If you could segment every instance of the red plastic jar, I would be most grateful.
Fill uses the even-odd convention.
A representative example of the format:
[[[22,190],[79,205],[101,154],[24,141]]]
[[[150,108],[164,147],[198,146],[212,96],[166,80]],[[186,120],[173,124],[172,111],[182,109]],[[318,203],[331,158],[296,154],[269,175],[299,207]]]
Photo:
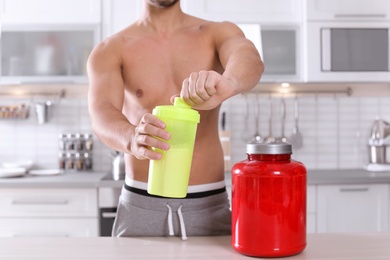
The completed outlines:
[[[301,163],[291,159],[292,149],[290,144],[279,142],[271,143],[257,143],[247,144],[247,159],[234,165],[232,169],[232,236],[231,245],[237,251],[245,255],[259,257],[279,257],[295,255],[303,251],[306,246],[306,196],[307,174],[305,166]]]

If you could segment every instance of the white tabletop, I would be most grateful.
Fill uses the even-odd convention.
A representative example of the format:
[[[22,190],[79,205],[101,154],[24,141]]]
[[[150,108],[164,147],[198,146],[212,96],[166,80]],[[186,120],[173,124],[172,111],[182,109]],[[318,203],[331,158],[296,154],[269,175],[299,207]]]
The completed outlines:
[[[230,245],[230,236],[221,236],[217,237],[190,237],[185,242],[176,237],[164,238],[115,238],[107,237],[85,238],[0,238],[0,259],[14,260],[27,259],[59,259],[76,260],[92,259],[96,260],[103,259],[111,260],[128,259],[191,259],[195,260],[218,259],[224,260],[235,259],[253,259],[236,252]],[[307,248],[300,254],[287,258],[283,260],[301,260],[305,259],[316,260],[326,259],[349,260],[363,260],[390,259],[390,233],[372,233],[368,234],[309,234]]]

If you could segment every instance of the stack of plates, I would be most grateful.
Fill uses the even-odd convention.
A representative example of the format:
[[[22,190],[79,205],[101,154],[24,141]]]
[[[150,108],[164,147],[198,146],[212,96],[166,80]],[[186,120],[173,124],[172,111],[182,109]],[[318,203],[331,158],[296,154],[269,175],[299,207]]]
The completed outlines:
[[[56,175],[64,173],[64,171],[59,169],[32,169],[33,165],[33,162],[29,160],[24,160],[26,161],[6,162],[2,163],[0,169],[0,178],[4,178],[17,177],[25,176],[26,174],[43,176]]]
[[[25,160],[23,161],[8,162],[4,162],[1,164],[0,173],[0,178],[20,177],[24,176],[25,175],[27,171],[31,169],[34,163],[30,160]]]
[[[26,173],[26,168],[0,168],[0,178],[20,177],[25,175]]]

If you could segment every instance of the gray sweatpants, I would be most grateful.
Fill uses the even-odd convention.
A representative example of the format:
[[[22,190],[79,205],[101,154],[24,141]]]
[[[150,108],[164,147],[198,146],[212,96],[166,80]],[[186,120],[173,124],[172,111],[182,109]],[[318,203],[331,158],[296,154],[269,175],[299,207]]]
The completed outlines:
[[[117,215],[113,227],[112,236],[117,237],[157,236],[179,235],[184,238],[186,235],[191,236],[231,235],[231,212],[228,197],[226,192],[221,193],[200,198],[187,198],[183,199],[161,198],[151,197],[138,194],[127,190],[123,188],[121,194],[117,211]]]

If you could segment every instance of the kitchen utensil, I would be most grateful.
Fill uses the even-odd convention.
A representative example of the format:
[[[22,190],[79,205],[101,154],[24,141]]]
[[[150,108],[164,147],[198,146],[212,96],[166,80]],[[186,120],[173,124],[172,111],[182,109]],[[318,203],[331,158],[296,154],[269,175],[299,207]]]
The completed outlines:
[[[6,169],[0,168],[0,178],[4,178],[19,177],[25,176],[26,172],[26,169],[24,168],[8,168]]]
[[[231,245],[237,251],[245,255],[259,257],[283,257],[298,254],[306,248],[306,183],[307,172],[305,166],[297,161],[291,160],[292,149],[291,144],[276,141],[275,143],[246,144],[247,160],[236,163],[232,170],[232,212],[232,236]]]
[[[36,102],[35,105],[35,109],[37,117],[38,124],[43,124],[47,122],[49,118],[49,108],[52,104],[52,102],[51,101],[47,101],[45,102]]]
[[[45,176],[56,175],[63,174],[64,172],[63,170],[59,169],[33,169],[35,170],[30,170],[28,173],[31,175]]]
[[[287,137],[285,135],[285,128],[286,110],[286,105],[284,97],[281,100],[280,106],[281,116],[281,134],[280,141],[283,142],[288,142]]]
[[[221,131],[219,131],[219,138],[222,146],[224,157],[224,170],[226,171],[230,171],[231,169],[230,163],[231,161],[231,132],[226,130],[226,112],[222,112],[221,127]]]
[[[123,153],[116,151],[115,152],[111,154],[112,160],[112,167],[111,171],[113,179],[116,180],[120,180],[125,178],[125,164],[124,153]]]
[[[272,128],[273,106],[273,104],[271,95],[269,95],[268,100],[268,116],[269,134],[267,138],[266,137],[266,142],[268,143],[273,142],[275,141],[275,137],[273,137]]]
[[[259,127],[260,109],[260,104],[259,99],[257,94],[255,97],[255,103],[254,107],[255,111],[255,133],[253,137],[252,138],[251,142],[254,143],[261,143],[263,140],[259,132]]]
[[[299,101],[297,96],[295,96],[294,101],[294,127],[292,131],[292,133],[289,139],[289,140],[293,147],[293,149],[298,149],[302,148],[303,144],[303,137],[298,127],[299,115]]]
[[[243,94],[245,102],[244,111],[244,128],[241,137],[242,141],[247,142],[249,142],[252,136],[251,135],[249,131],[248,132],[249,127],[248,123],[249,119],[249,107],[248,94]]]
[[[369,164],[367,167],[368,170],[373,171],[388,171],[390,168],[390,162],[387,161],[387,150],[390,145],[390,124],[382,119],[376,118],[373,123],[371,129],[370,137],[368,141],[368,148]]]
[[[166,126],[165,130],[170,133],[170,138],[168,141],[170,149],[166,151],[162,151],[156,148],[152,149],[161,153],[163,157],[159,160],[150,160],[148,180],[148,193],[166,197],[181,198],[186,197],[187,193],[190,172],[196,133],[198,124],[200,120],[200,116],[198,112],[185,103],[180,97],[176,97],[173,105],[158,106],[153,109],[153,115],[165,122]]]

